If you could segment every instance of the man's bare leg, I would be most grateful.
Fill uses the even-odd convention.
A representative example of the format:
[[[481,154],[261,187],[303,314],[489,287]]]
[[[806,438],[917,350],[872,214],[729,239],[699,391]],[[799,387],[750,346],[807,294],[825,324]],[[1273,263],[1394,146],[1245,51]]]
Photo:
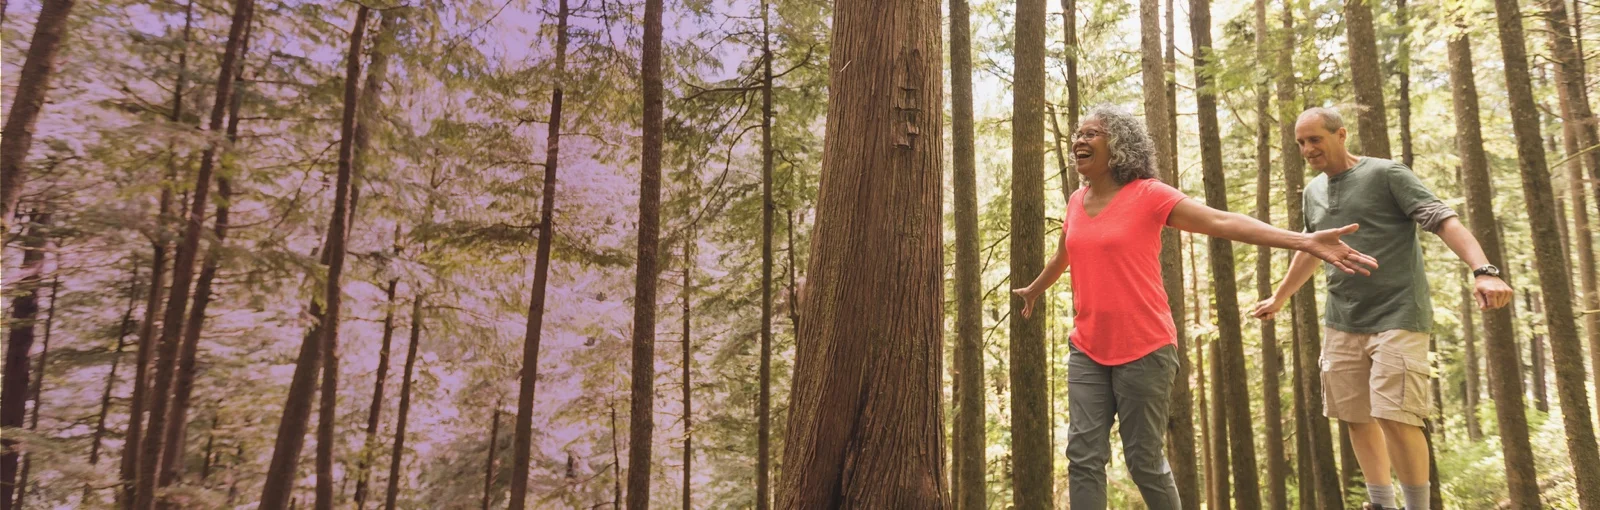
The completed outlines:
[[[1395,503],[1395,491],[1390,472],[1391,463],[1390,456],[1392,446],[1385,440],[1384,431],[1378,420],[1366,423],[1357,423],[1347,422],[1350,440],[1367,485],[1369,501],[1384,507],[1398,507]]]
[[[1384,419],[1375,419],[1381,425],[1388,449],[1388,457],[1392,459],[1394,469],[1404,492],[1408,510],[1426,510],[1429,485],[1429,453],[1425,435],[1420,427]]]

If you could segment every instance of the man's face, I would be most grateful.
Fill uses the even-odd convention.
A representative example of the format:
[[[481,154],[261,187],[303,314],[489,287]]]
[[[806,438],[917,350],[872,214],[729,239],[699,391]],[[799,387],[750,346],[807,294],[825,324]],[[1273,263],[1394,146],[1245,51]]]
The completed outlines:
[[[1325,172],[1339,169],[1335,167],[1343,164],[1347,153],[1345,147],[1347,131],[1344,127],[1332,132],[1327,130],[1323,119],[1315,115],[1297,121],[1295,128],[1295,136],[1300,153],[1314,169]]]

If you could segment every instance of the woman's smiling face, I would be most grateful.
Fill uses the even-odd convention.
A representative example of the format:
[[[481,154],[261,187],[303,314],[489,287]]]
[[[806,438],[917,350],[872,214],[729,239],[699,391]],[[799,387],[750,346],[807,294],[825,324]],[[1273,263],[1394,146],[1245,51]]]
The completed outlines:
[[[1084,176],[1100,175],[1108,171],[1111,155],[1108,138],[1099,118],[1091,117],[1084,120],[1072,138],[1072,153],[1077,171]]]

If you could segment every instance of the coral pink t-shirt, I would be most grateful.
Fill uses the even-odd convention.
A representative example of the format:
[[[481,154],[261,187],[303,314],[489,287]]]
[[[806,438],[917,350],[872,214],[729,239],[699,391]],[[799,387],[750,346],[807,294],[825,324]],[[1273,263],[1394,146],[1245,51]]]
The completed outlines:
[[[1183,193],[1156,179],[1139,179],[1125,185],[1097,215],[1090,217],[1082,205],[1087,187],[1078,190],[1070,198],[1064,226],[1076,315],[1071,343],[1100,365],[1120,365],[1136,360],[1166,345],[1176,343],[1176,334],[1163,284],[1159,255],[1161,248],[1160,233],[1175,205],[1187,198]]]

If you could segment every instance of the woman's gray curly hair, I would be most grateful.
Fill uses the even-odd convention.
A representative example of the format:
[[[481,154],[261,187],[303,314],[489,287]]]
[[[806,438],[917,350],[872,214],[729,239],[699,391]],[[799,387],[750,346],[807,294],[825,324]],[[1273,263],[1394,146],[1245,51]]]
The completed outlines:
[[[1155,152],[1154,144],[1147,132],[1144,123],[1130,113],[1113,105],[1101,105],[1092,107],[1084,119],[1096,119],[1100,120],[1110,153],[1109,166],[1113,179],[1120,185],[1125,185],[1135,180],[1156,177],[1154,162]]]

